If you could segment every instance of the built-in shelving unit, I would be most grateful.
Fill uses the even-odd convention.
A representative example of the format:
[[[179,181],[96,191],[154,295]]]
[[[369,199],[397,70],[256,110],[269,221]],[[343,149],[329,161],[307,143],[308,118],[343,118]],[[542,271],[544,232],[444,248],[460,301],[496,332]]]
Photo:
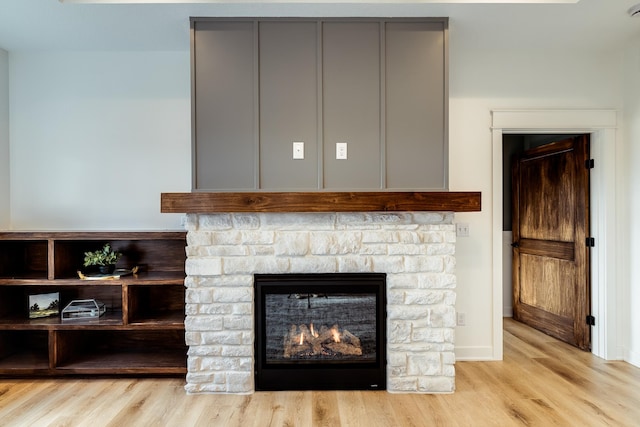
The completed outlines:
[[[186,371],[186,347],[184,334],[185,300],[184,277],[186,233],[177,231],[164,232],[0,232],[0,376],[117,375],[184,375]],[[105,304],[107,312],[99,318],[64,320],[59,316],[29,319],[29,295],[59,293],[59,311],[74,299],[95,299]],[[114,279],[82,280],[79,276],[85,252],[101,248],[106,242],[123,255],[116,267],[128,269],[138,266],[138,273]]]

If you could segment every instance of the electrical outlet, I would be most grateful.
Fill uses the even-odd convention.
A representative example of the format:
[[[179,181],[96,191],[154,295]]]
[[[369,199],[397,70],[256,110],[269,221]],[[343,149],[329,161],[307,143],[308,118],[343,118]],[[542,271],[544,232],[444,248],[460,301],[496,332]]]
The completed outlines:
[[[304,142],[293,142],[293,159],[304,159]]]
[[[457,312],[457,325],[460,326],[465,326],[466,324],[466,313],[461,312]]]
[[[467,223],[456,223],[456,235],[459,237],[468,237],[469,235],[469,224]]]
[[[347,159],[347,143],[345,142],[337,142],[336,145],[336,159]]]

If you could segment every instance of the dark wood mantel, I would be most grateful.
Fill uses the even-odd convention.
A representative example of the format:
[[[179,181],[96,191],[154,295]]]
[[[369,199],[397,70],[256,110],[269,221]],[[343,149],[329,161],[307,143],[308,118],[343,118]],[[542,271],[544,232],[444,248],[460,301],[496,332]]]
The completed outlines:
[[[385,191],[369,192],[215,192],[161,193],[161,213],[211,213],[234,212],[368,212],[428,211],[479,212],[481,208],[481,192],[391,192]]]

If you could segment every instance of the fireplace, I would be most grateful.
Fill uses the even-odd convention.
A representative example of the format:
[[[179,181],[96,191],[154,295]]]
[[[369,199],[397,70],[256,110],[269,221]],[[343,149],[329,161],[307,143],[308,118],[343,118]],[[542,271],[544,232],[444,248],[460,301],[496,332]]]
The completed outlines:
[[[380,390],[386,388],[386,275],[378,273],[361,273],[339,274],[279,274],[271,275],[255,274],[254,279],[255,317],[255,390]]]
[[[390,393],[449,393],[455,389],[454,346],[455,324],[455,231],[452,212],[347,212],[343,213],[257,213],[189,214],[187,218],[186,305],[186,342],[189,347],[186,391],[190,393],[253,393],[258,387],[254,373],[257,363],[265,364],[265,356],[255,354],[257,340],[264,339],[255,329],[256,314],[261,308],[263,296],[256,293],[254,282],[255,275],[322,275],[385,274],[386,290],[378,299],[379,304],[386,299],[386,342],[376,341],[376,347],[385,352],[377,355],[377,360],[386,362],[384,379],[363,381],[362,388],[385,387]],[[304,292],[287,289],[282,292],[313,295],[296,299],[305,307],[336,300],[323,298],[324,289],[308,289]],[[295,369],[282,360],[269,360],[268,373],[278,368],[289,373]],[[356,365],[356,360],[334,361],[331,369],[345,373],[345,366]],[[297,325],[296,334],[302,324],[309,329],[311,321],[332,328],[334,321],[309,319]],[[297,361],[313,374],[315,361],[304,363]],[[348,326],[349,333],[360,334]],[[338,326],[345,326],[339,318]],[[279,380],[285,377],[276,373]]]
[[[455,240],[454,212],[479,212],[481,208],[481,192],[324,192],[224,192],[162,193],[161,211],[167,213],[188,213],[186,220],[187,238],[185,339],[189,347],[185,390],[190,393],[252,393],[256,390],[254,372],[256,365],[255,342],[257,338],[254,314],[259,309],[253,288],[255,274],[313,274],[386,273],[386,344],[376,343],[386,354],[386,390],[392,393],[452,393],[455,388]]]

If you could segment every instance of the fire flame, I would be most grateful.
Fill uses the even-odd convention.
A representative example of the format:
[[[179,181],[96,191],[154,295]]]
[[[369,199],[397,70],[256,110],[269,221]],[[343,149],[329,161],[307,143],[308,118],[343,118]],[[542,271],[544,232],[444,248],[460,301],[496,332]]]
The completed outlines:
[[[332,335],[335,342],[338,343],[340,342],[340,334],[338,330],[335,327],[331,329],[331,331]]]
[[[308,329],[301,327],[298,341],[298,345],[302,346],[305,342],[305,334],[309,336],[308,340],[310,341],[316,338],[320,337],[320,333],[314,327],[313,323],[310,323]],[[334,326],[329,331],[334,342],[339,343],[341,342],[341,334],[338,328]]]
[[[346,360],[351,357],[358,357],[363,355],[360,339],[347,329],[343,329],[336,322],[331,328],[324,324],[320,324],[320,328],[316,328],[313,323],[299,325],[291,324],[288,333],[284,336],[283,357],[287,359],[329,358],[334,357]]]

